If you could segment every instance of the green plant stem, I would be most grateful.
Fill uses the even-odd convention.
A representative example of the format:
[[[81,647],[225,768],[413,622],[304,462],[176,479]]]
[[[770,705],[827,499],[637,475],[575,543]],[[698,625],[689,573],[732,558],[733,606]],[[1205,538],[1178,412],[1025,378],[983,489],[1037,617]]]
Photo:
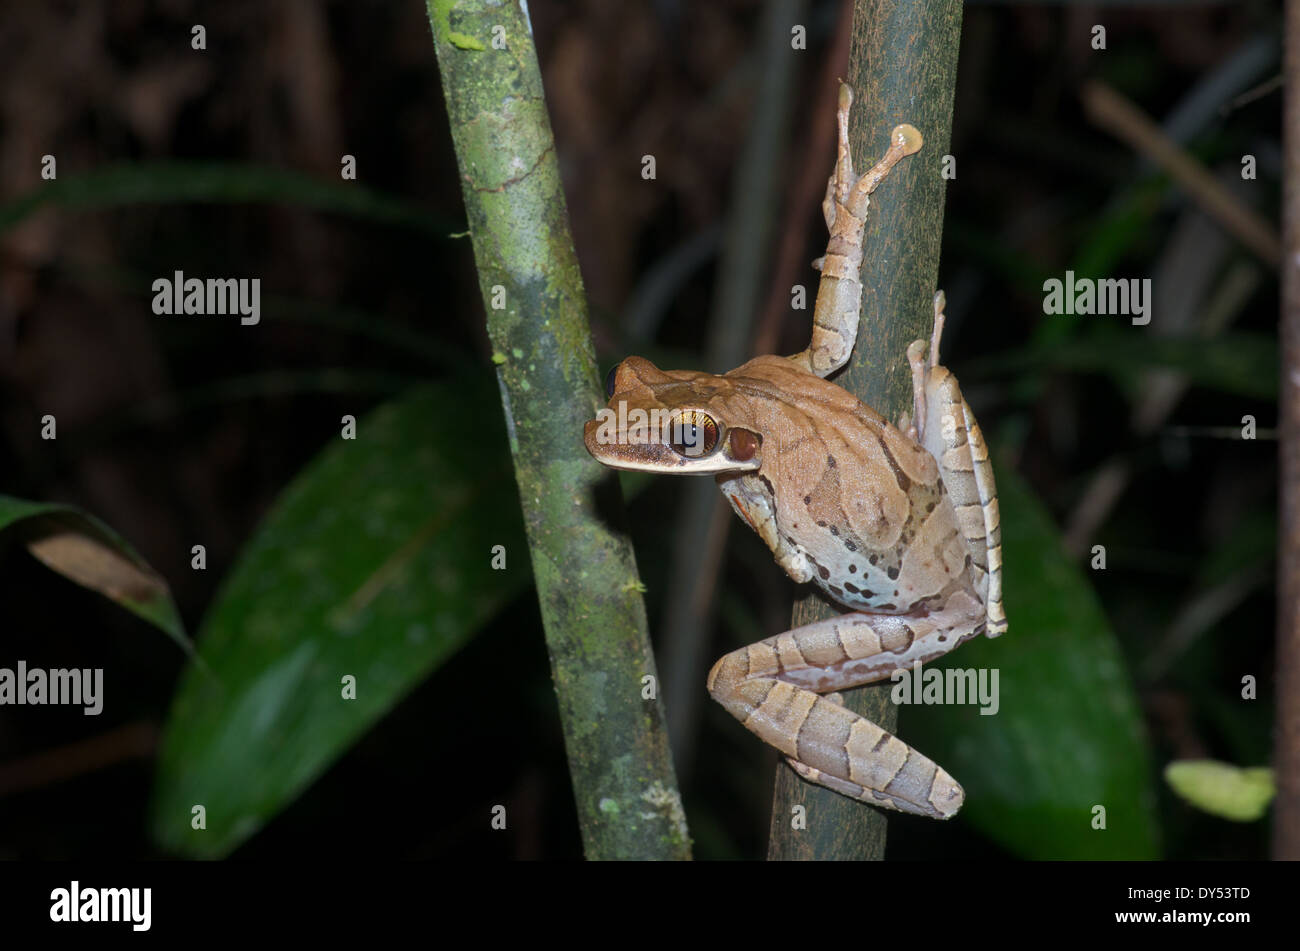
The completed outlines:
[[[603,404],[581,278],[574,250],[530,26],[520,4],[469,0],[429,0],[428,6],[508,430],[585,850],[587,858],[689,858],[689,843],[659,703],[643,697],[643,678],[656,676],[634,556],[627,537],[612,530],[597,512],[596,485],[616,490],[616,482],[585,452],[582,427]]]
[[[917,127],[925,138],[922,150],[898,167],[872,198],[864,241],[863,294],[859,332],[852,362],[835,381],[891,420],[911,406],[911,384],[905,357],[906,346],[915,338],[928,338],[933,316],[932,299],[937,279],[944,202],[943,156],[948,152],[962,13],[960,0],[858,0],[855,10],[848,81],[856,92],[849,133],[857,172],[865,171],[885,150],[891,128],[906,121]],[[883,859],[886,835],[884,813],[801,779],[783,765],[778,769],[769,838],[769,859]],[[845,705],[893,733],[898,719],[886,684],[845,692]],[[818,595],[809,595],[795,606],[792,627],[842,613]],[[803,806],[807,828],[792,829],[793,807]]]

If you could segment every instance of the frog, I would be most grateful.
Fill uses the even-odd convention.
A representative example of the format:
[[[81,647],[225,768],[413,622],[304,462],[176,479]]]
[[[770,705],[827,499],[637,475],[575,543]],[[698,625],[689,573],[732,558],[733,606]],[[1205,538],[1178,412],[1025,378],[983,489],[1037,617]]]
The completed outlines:
[[[779,751],[803,779],[884,809],[937,819],[951,819],[965,802],[962,786],[933,760],[845,705],[840,691],[890,678],[896,672],[930,662],[980,634],[996,638],[1008,629],[1003,603],[1000,512],[987,444],[955,378],[938,360],[946,304],[941,290],[934,295],[931,341],[915,340],[906,350],[913,392],[911,409],[894,424],[828,378],[848,362],[857,338],[863,239],[870,196],[902,159],[921,150],[923,137],[908,123],[893,128],[885,156],[860,177],[855,175],[847,134],[853,91],[841,83],[837,111],[837,154],[822,207],[830,237],[823,257],[812,263],[821,272],[809,347],[793,356],[761,355],[724,374],[660,369],[644,357],[628,356],[606,378],[608,405],[584,426],[584,446],[597,461],[613,469],[713,477],[734,511],[763,540],[779,565],[795,583],[812,583],[847,612],[798,627],[730,652],[717,661],[706,679],[710,695],[752,732]]]

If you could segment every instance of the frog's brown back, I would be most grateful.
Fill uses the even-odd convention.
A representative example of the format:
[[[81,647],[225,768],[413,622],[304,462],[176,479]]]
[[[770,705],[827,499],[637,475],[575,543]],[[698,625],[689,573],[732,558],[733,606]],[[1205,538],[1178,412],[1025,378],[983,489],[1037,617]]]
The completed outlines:
[[[750,403],[750,410],[769,442],[775,435],[776,445],[764,444],[763,470],[785,492],[798,499],[819,524],[847,524],[871,549],[894,547],[906,521],[913,487],[936,486],[940,477],[934,459],[881,416],[843,388],[810,373],[785,358],[764,355],[725,375]]]

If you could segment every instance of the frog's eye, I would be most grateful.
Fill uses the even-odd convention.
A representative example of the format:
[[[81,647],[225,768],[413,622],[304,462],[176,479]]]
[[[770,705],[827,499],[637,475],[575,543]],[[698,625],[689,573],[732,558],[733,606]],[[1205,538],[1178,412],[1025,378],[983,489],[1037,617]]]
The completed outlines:
[[[678,454],[691,458],[700,458],[712,452],[718,441],[719,432],[717,423],[705,413],[695,410],[686,410],[677,415],[672,422],[667,437],[667,442]]]
[[[612,398],[614,394],[617,374],[620,364],[615,364],[609,371],[605,379],[605,390],[607,398]]]
[[[747,461],[753,458],[761,446],[762,441],[761,436],[749,430],[740,428],[731,428],[728,434],[729,449],[731,458],[737,461]]]

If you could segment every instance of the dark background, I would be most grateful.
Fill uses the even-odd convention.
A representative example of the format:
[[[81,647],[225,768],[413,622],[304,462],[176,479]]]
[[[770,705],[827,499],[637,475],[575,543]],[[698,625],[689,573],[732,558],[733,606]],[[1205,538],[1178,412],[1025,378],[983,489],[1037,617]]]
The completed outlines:
[[[420,3],[4,3],[0,41],[0,494],[74,504],[113,525],[169,583],[190,631],[197,631],[222,579],[284,487],[337,433],[341,414],[359,415],[415,382],[491,365],[469,241],[313,209],[293,199],[197,203],[103,193],[101,207],[44,206],[16,221],[2,216],[38,188],[41,155],[55,154],[61,180],[113,165],[186,159],[248,163],[337,182],[339,155],[356,154],[362,182],[458,232],[464,229],[459,186],[425,8]],[[1230,303],[1233,332],[1275,333],[1278,275],[1205,221],[1176,186],[1136,203],[1159,175],[1084,116],[1077,93],[1085,78],[1103,79],[1160,122],[1193,103],[1183,145],[1272,223],[1279,207],[1279,89],[1238,104],[1232,98],[1277,76],[1280,4],[1250,2],[1123,7],[1086,4],[972,5],[965,8],[941,276],[950,304],[945,351],[987,433],[1064,527],[1077,523],[1088,483],[1103,465],[1121,460],[1131,475],[1088,539],[1108,546],[1109,570],[1089,573],[1137,684],[1154,763],[1207,756],[1250,766],[1269,761],[1274,608],[1271,575],[1275,490],[1274,402],[1231,386],[1194,382],[1150,433],[1134,434],[1141,376],[1037,360],[1028,345],[1045,322],[1041,281],[1089,259],[1113,261],[1115,277],[1163,276],[1172,288],[1214,275],[1188,308],[1206,309],[1231,280],[1244,288]],[[734,168],[752,110],[759,2],[542,2],[529,5],[601,365],[637,351],[671,366],[699,366]],[[344,839],[353,856],[571,858],[582,854],[536,601],[518,597],[236,855],[243,857],[330,855]],[[155,747],[184,663],[181,651],[138,618],[51,572],[0,535],[0,665],[104,666],[119,685],[102,717],[55,707],[0,709],[0,857],[157,857],[147,829]],[[698,858],[763,855],[774,757],[710,702],[702,705],[692,763],[678,765]],[[794,591],[750,533],[731,533],[710,658],[746,640],[732,605],[744,605],[765,634],[786,629]],[[261,277],[263,323],[154,317],[149,283],[173,272]],[[815,115],[835,102],[825,80],[841,4],[811,2],[784,173],[793,180],[810,149],[829,156],[831,143],[807,139]],[[1261,858],[1267,823],[1231,824],[1194,811],[1159,784],[1166,857]],[[676,480],[659,479],[635,498],[629,514],[656,637],[672,550]],[[969,826],[891,822],[888,857],[1011,857]],[[803,262],[822,254],[825,232],[816,206],[771,208],[779,231],[805,234]],[[785,313],[778,330],[783,353],[806,345],[807,314]],[[1201,430],[1239,425],[1250,413],[1265,432],[1253,443]],[[497,801],[510,806],[512,835],[495,835],[481,817]],[[1237,61],[1248,79],[1226,93],[1204,81]],[[1259,672],[1261,702],[1236,703],[1241,671]],[[1193,632],[1154,674],[1148,660],[1179,629]],[[1115,362],[1141,361],[1143,328],[1132,328]],[[626,325],[633,303],[649,299],[648,339]],[[1139,207],[1137,228],[1107,229],[1117,207]],[[642,188],[639,159],[657,156],[658,182]],[[1240,155],[1258,157],[1258,180],[1240,181]],[[190,545],[207,545],[208,570],[190,570]],[[189,49],[192,23],[207,26],[207,52]],[[58,417],[58,442],[40,440],[42,415]],[[1090,49],[1091,24],[1107,25],[1108,50]],[[694,258],[682,279],[664,278],[663,264]],[[499,419],[497,403],[460,406],[467,413]]]

